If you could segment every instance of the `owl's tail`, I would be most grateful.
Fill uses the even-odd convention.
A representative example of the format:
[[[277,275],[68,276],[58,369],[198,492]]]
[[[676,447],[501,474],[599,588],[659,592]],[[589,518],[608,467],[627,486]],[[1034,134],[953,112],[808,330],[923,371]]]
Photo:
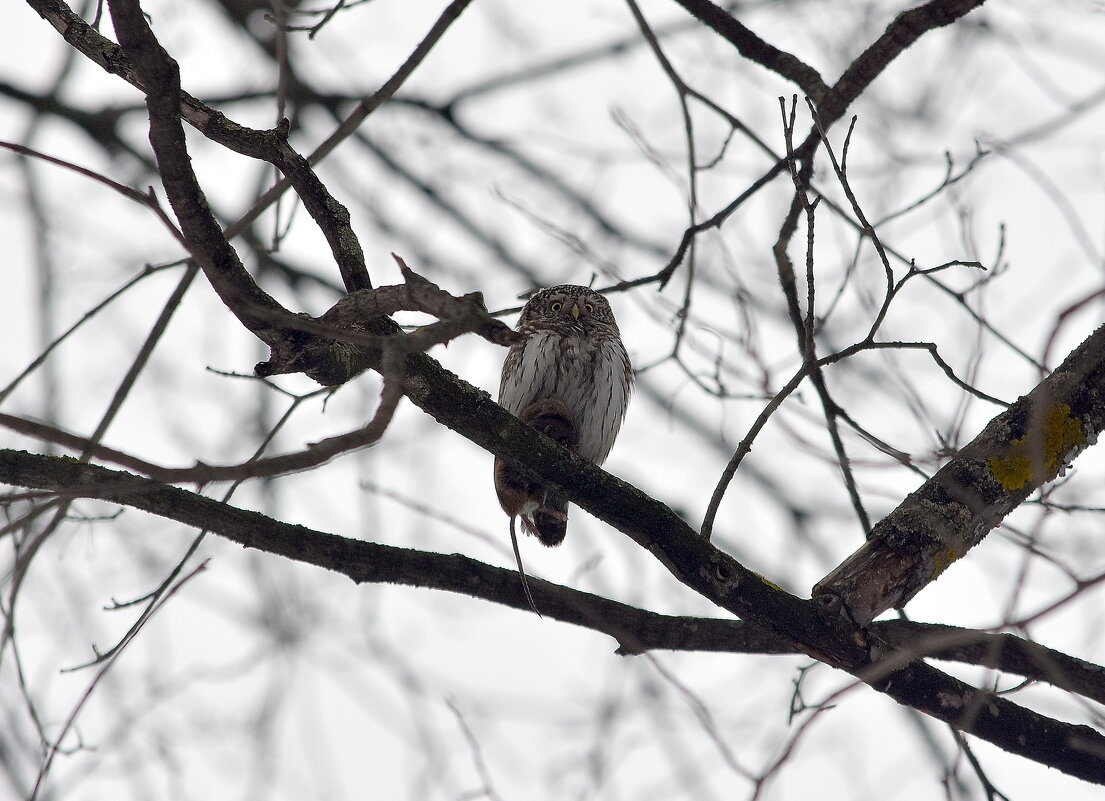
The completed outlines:
[[[536,537],[546,546],[558,546],[565,538],[568,507],[567,498],[561,493],[527,477],[505,460],[496,458],[494,466],[495,487],[502,509],[511,517],[520,516],[523,532]],[[564,402],[557,398],[547,398],[535,402],[526,407],[519,416],[521,420],[570,450],[576,450],[578,446],[578,430],[570,411]]]
[[[560,493],[547,487],[535,488],[540,497],[538,508],[530,514],[523,516],[523,530],[535,536],[545,545],[552,547],[560,544],[565,539],[568,508],[567,499]],[[522,412],[521,419],[540,432],[573,451],[578,447],[579,434],[570,410],[565,403],[558,398],[547,398],[533,403]]]
[[[522,527],[524,532],[536,537],[546,546],[554,547],[560,544],[564,539],[566,534],[567,514],[567,500],[560,494],[550,490],[546,490],[540,507],[531,513],[522,517]]]

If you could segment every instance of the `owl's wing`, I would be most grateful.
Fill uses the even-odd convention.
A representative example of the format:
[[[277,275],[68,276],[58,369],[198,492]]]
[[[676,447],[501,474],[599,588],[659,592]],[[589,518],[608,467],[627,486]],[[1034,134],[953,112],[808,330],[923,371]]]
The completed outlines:
[[[526,385],[522,377],[524,352],[527,343],[523,341],[510,347],[507,357],[504,361],[502,370],[498,400],[499,404],[512,413],[517,415],[532,401],[532,389]]]
[[[547,397],[551,390],[550,382],[555,385],[557,370],[554,348],[547,347],[549,336],[548,332],[536,331],[522,342],[511,346],[503,366],[498,403],[517,416],[535,400]]]
[[[613,352],[609,358],[614,366],[610,373],[610,413],[616,416],[614,427],[615,432],[619,429],[626,413],[633,390],[633,375],[632,366],[627,352],[621,340],[617,339],[607,345]]]
[[[597,360],[598,369],[594,373],[593,395],[589,399],[589,405],[580,434],[580,454],[599,465],[604,463],[611,450],[626,413],[633,387],[632,369],[626,350],[619,339],[611,339],[603,343],[601,358]]]

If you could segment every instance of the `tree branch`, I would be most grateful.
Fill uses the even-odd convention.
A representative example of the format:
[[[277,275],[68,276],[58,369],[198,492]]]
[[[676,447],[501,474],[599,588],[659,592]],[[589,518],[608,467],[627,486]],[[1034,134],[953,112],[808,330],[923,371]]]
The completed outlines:
[[[816,101],[820,100],[829,89],[818,71],[790,53],[781,50],[766,42],[736,19],[732,14],[708,0],[675,0],[692,15],[735,46],[742,56],[793,82],[808,96]]]
[[[1056,476],[1105,429],[1105,326],[1081,343],[1055,371],[1028,394],[991,420],[984,430],[888,516],[874,526],[869,540],[813,588],[814,598],[828,608],[837,609],[862,627],[890,607],[901,607],[944,570],[979,542],[1027,497]]]

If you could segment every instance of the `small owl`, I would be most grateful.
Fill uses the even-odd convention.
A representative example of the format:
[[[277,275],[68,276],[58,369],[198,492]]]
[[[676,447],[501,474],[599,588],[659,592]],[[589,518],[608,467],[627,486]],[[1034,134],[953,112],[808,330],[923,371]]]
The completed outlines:
[[[607,457],[624,418],[633,385],[632,368],[609,303],[601,294],[582,286],[564,285],[537,291],[522,310],[518,328],[524,339],[510,347],[502,371],[499,402],[504,408],[584,458],[601,465]],[[566,534],[568,501],[559,491],[527,479],[503,460],[496,458],[494,470],[495,486],[502,509],[511,517],[512,535],[515,516],[521,518],[523,530],[548,546],[560,545]]]

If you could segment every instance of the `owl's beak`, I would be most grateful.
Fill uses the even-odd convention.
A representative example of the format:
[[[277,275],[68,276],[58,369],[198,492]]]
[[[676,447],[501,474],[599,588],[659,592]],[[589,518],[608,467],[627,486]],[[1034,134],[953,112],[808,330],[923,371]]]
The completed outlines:
[[[571,310],[571,314],[573,318],[578,320],[581,312],[579,304],[573,304]]]

